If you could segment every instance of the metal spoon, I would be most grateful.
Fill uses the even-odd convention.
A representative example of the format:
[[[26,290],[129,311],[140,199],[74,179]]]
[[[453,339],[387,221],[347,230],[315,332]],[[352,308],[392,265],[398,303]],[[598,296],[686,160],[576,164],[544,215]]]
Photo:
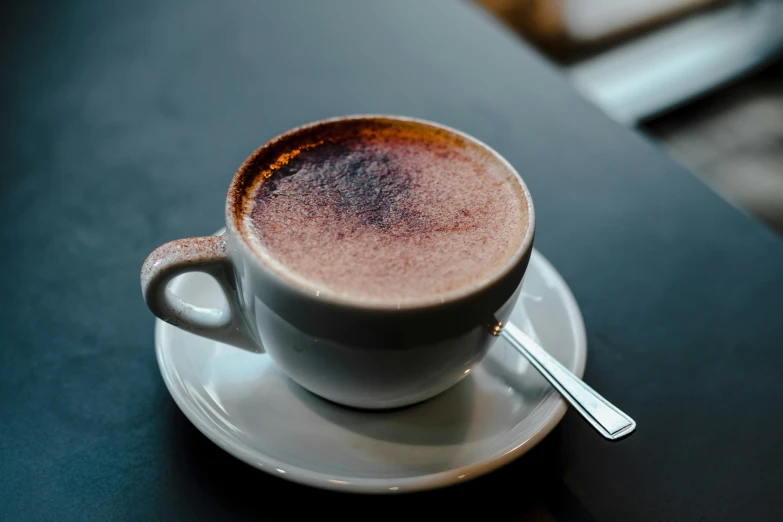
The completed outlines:
[[[498,322],[492,329],[493,335],[503,337],[526,358],[573,407],[603,436],[609,440],[618,440],[632,434],[636,428],[636,422],[604,398],[563,366],[530,337],[511,323],[503,324]]]

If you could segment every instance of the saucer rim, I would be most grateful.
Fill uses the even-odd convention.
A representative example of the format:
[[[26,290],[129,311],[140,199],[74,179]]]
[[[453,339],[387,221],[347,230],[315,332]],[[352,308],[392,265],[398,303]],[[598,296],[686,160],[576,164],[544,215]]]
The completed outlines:
[[[210,420],[199,415],[198,411],[190,406],[185,385],[178,388],[172,380],[173,375],[179,375],[169,366],[164,358],[164,327],[169,325],[156,318],[154,337],[157,362],[166,387],[180,410],[197,429],[220,448],[247,464],[276,477],[293,482],[327,490],[367,494],[397,494],[436,489],[478,478],[507,464],[526,453],[547,436],[563,418],[567,409],[566,401],[552,388],[534,409],[552,408],[549,414],[538,421],[542,424],[532,435],[501,455],[457,468],[453,468],[430,474],[399,478],[363,478],[335,476],[292,465],[241,445],[225,437]],[[573,372],[579,377],[583,377],[587,355],[587,341],[583,318],[579,307],[569,287],[558,271],[535,247],[531,256],[531,264],[538,263],[558,282],[569,322],[573,327],[575,338],[574,352],[575,356]]]

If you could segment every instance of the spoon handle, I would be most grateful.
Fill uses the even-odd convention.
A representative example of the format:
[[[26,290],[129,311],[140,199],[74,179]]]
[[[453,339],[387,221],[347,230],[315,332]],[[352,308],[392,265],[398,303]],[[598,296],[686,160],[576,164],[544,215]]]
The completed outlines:
[[[563,366],[530,337],[513,324],[507,323],[499,333],[515,348],[526,357],[529,361],[551,384],[601,435],[610,440],[617,440],[631,434],[636,428],[636,422],[609,402]]]

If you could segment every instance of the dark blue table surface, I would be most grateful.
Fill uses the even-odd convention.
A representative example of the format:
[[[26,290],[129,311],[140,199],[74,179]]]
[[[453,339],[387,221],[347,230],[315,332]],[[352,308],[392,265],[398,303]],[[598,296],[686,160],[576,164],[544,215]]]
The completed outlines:
[[[0,520],[199,520],[292,519],[309,511],[361,518],[388,515],[411,517],[430,509],[457,520],[475,506],[497,520],[772,520],[781,518],[783,479],[783,243],[764,226],[729,205],[643,137],[614,123],[577,95],[555,69],[470,4],[448,1],[363,2],[160,1],[115,2],[77,0],[2,7],[0,236],[3,247],[0,284]],[[525,177],[535,198],[539,222],[537,246],[565,276],[583,309],[590,341],[586,379],[636,418],[639,432],[621,443],[606,443],[572,412],[542,444],[513,464],[471,483],[441,491],[391,498],[349,496],[312,490],[264,474],[224,454],[187,422],[167,393],[154,360],[153,319],[141,300],[137,272],[147,252],[168,239],[210,233],[221,225],[225,189],[236,167],[253,149],[282,130],[321,117],[365,112],[405,114],[447,123],[485,140],[509,159]]]

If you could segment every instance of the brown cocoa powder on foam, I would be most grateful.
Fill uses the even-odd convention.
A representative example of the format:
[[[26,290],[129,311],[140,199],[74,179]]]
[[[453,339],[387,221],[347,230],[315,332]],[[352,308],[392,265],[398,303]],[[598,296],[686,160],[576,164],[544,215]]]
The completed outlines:
[[[426,136],[426,130],[403,133],[393,127],[324,139],[284,151],[265,165],[257,167],[258,180],[242,225],[254,244],[314,290],[367,301],[401,303],[442,296],[471,286],[491,276],[509,261],[521,243],[527,227],[527,208],[519,187],[506,170],[480,148]]]

